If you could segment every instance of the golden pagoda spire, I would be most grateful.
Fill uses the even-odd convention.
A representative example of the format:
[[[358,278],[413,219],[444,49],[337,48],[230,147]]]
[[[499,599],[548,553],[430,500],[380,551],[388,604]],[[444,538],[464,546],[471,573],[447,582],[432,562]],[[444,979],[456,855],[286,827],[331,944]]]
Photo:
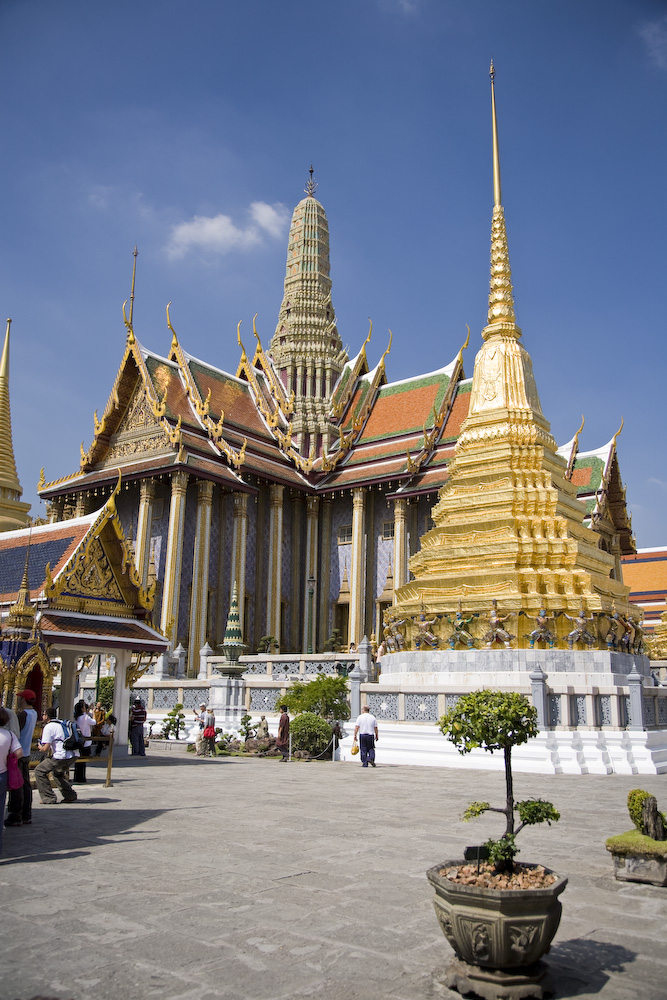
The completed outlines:
[[[501,197],[500,165],[495,93],[495,69],[491,61],[490,71],[492,114],[494,204],[491,239],[491,274],[488,316],[488,327],[482,332],[485,339],[494,332],[493,328],[502,323],[507,334],[509,324],[515,328],[514,335],[518,337],[522,333],[516,326],[511,272],[504,214]]]
[[[30,535],[29,536],[24,569],[22,580],[17,595],[16,601],[11,605],[7,618],[7,624],[10,628],[31,629],[34,623],[35,611],[30,598],[29,573]]]
[[[22,489],[17,474],[12,438],[9,383],[9,352],[11,319],[8,319],[0,366],[0,530],[12,530],[22,527],[26,524],[30,505],[21,502]]]
[[[137,244],[135,244],[133,255],[134,259],[133,266],[130,302],[130,309],[129,322],[131,328],[133,324],[133,311],[135,287],[136,269],[136,262],[138,254]]]

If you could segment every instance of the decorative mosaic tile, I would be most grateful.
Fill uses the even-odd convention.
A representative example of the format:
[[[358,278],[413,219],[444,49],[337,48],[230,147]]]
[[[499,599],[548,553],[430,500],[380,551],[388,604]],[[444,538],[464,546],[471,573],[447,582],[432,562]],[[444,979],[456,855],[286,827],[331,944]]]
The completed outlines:
[[[376,718],[389,721],[398,721],[398,694],[392,693],[384,694],[369,694],[367,697],[367,703],[371,712]]]
[[[273,663],[273,676],[291,676],[300,674],[300,666],[299,661],[282,661]]]
[[[561,704],[561,696],[556,694],[548,694],[548,700],[549,726],[554,727],[562,725]]]
[[[656,725],[655,699],[652,697],[643,697],[643,706],[644,726],[648,727]]]
[[[174,689],[155,689],[154,692],[153,703],[153,707],[155,710],[164,709],[173,709],[178,702],[178,691]]]
[[[279,689],[271,688],[251,688],[250,711],[274,711],[281,693]]]
[[[267,661],[258,661],[247,665],[247,668],[244,673],[251,675],[266,674],[268,669]]]
[[[405,721],[412,721],[434,722],[438,719],[437,704],[437,695],[433,694],[427,694],[423,695],[411,693],[405,695]]]
[[[620,720],[620,726],[625,727],[629,726],[630,716],[630,695],[623,695],[619,698]]]
[[[598,725],[602,726],[611,726],[611,695],[600,695],[597,699]]]
[[[204,702],[209,703],[209,688],[185,688],[183,692],[183,702],[184,708],[189,709],[199,708],[200,704]]]
[[[667,724],[667,699],[663,697],[659,697],[657,700],[657,713],[658,725],[665,727]]]
[[[570,707],[571,725],[578,726],[584,726],[587,724],[586,701],[585,695],[572,695],[570,698]]]
[[[446,711],[450,711],[451,709],[455,708],[461,696],[453,694],[447,694],[445,697],[445,703]]]
[[[329,660],[324,661],[306,661],[305,671],[306,675],[326,674],[327,675],[337,675],[337,664]]]

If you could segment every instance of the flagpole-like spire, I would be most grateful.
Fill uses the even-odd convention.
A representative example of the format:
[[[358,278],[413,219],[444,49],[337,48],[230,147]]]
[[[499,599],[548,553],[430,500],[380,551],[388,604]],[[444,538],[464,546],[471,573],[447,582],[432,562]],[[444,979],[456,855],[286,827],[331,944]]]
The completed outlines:
[[[514,308],[512,280],[504,213],[501,196],[500,164],[495,94],[495,69],[492,61],[490,69],[492,115],[494,205],[491,238],[491,273],[488,316],[488,325],[483,332],[485,339],[495,332],[505,332],[518,337],[522,334],[517,326]]]
[[[494,194],[494,207],[502,205],[501,191],[500,168],[497,122],[495,98],[495,71],[493,60],[491,60],[489,75],[491,82],[492,120],[493,152],[493,172]]]
[[[17,500],[22,491],[17,477],[16,466],[13,448],[10,409],[9,376],[10,331],[12,320],[7,318],[6,334],[0,364],[0,486],[17,493]]]
[[[131,328],[133,323],[133,310],[135,286],[136,270],[136,264],[138,253],[137,245],[135,244],[133,255],[134,259],[133,264],[132,281],[131,285],[130,308],[129,323]]]

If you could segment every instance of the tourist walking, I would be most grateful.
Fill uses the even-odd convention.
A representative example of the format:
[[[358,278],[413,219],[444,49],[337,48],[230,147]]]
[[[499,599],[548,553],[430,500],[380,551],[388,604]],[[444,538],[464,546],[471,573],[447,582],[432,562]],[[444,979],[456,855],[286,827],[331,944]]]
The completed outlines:
[[[19,739],[8,727],[9,717],[7,710],[0,706],[0,821],[3,816],[8,785],[8,753],[14,753],[19,763],[23,753]],[[0,852],[2,847],[3,824],[0,822]]]
[[[276,747],[282,752],[282,762],[287,762],[289,754],[289,738],[290,722],[287,705],[282,705],[276,742]]]
[[[205,749],[203,754],[214,756],[216,755],[215,738],[215,717],[211,706],[207,706],[205,711],[202,717],[202,721],[204,726],[202,734]]]
[[[52,775],[62,794],[64,801],[73,802],[77,800],[77,794],[66,777],[69,765],[76,757],[75,751],[66,750],[63,745],[66,735],[64,724],[57,717],[57,709],[50,707],[45,710],[42,718],[45,723],[39,746],[40,750],[48,754],[35,769],[35,779],[41,802],[45,804],[56,804],[58,800],[50,784],[49,776]]]
[[[20,729],[19,738],[22,751],[22,755],[18,762],[23,778],[23,786],[9,791],[9,802],[8,815],[4,825],[8,827],[14,827],[31,824],[32,792],[29,767],[32,739],[37,719],[37,713],[34,707],[36,696],[32,690],[26,689],[17,694],[17,717]]]
[[[93,738],[102,736],[106,715],[106,713],[100,701],[98,701],[95,706],[92,713],[95,725],[92,732]],[[95,756],[100,756],[104,745],[104,740],[96,740],[94,745],[95,747]]]
[[[198,721],[198,728],[195,740],[195,751],[197,756],[205,756],[205,746],[203,733],[205,725],[203,720],[207,710],[206,703],[201,703],[199,707],[199,712],[194,712],[195,717]]]
[[[375,744],[378,739],[378,730],[376,718],[371,714],[368,706],[364,706],[361,713],[357,718],[355,723],[354,738],[355,742],[359,734],[359,741],[361,762],[363,767],[367,767],[370,762],[371,767],[376,767],[375,758]]]
[[[147,716],[146,710],[140,698],[136,698],[133,704],[130,715],[130,739],[132,755],[145,757],[144,730],[144,726]]]
[[[91,736],[95,724],[92,716],[88,714],[87,707],[84,701],[81,700],[76,703],[74,710],[74,720],[80,734],[83,745],[80,751],[81,758],[86,758],[91,756],[92,741]],[[73,783],[87,783],[86,770],[86,763],[85,759],[79,759],[75,762],[74,769],[74,776]]]

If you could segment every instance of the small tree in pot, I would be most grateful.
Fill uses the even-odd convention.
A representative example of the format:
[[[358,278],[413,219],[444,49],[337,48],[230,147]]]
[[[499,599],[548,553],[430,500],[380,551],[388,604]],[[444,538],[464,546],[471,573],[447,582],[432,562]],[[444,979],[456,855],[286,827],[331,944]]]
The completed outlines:
[[[489,752],[502,751],[504,756],[506,791],[506,803],[504,807],[495,807],[486,802],[472,802],[462,817],[467,821],[488,811],[505,814],[506,824],[505,834],[498,840],[490,840],[485,844],[497,871],[512,871],[514,857],[519,852],[514,839],[524,826],[559,820],[560,815],[551,803],[540,799],[530,799],[515,803],[511,757],[512,749],[538,735],[536,710],[523,695],[485,689],[461,697],[455,706],[438,721],[441,732],[453,742],[462,755],[479,748]],[[515,810],[519,814],[520,826],[515,826]]]
[[[505,832],[499,840],[488,841],[486,845],[495,870],[477,879],[458,861],[445,862],[430,869],[426,874],[436,893],[434,904],[441,929],[457,955],[448,968],[446,985],[465,994],[471,993],[493,1000],[500,996],[543,997],[541,982],[547,968],[539,959],[548,951],[560,921],[561,905],[558,898],[568,880],[537,866],[521,865],[521,873],[514,874],[515,836],[526,825],[557,820],[560,816],[552,804],[538,799],[515,802],[512,769],[512,749],[538,734],[536,711],[521,694],[482,690],[461,697],[454,708],[439,720],[439,727],[463,755],[477,748],[490,752],[503,751],[505,767],[506,799],[505,807],[492,807],[488,802],[475,802],[468,807],[463,818],[468,819],[488,811],[505,815]],[[519,816],[519,824],[515,826],[515,811]]]

